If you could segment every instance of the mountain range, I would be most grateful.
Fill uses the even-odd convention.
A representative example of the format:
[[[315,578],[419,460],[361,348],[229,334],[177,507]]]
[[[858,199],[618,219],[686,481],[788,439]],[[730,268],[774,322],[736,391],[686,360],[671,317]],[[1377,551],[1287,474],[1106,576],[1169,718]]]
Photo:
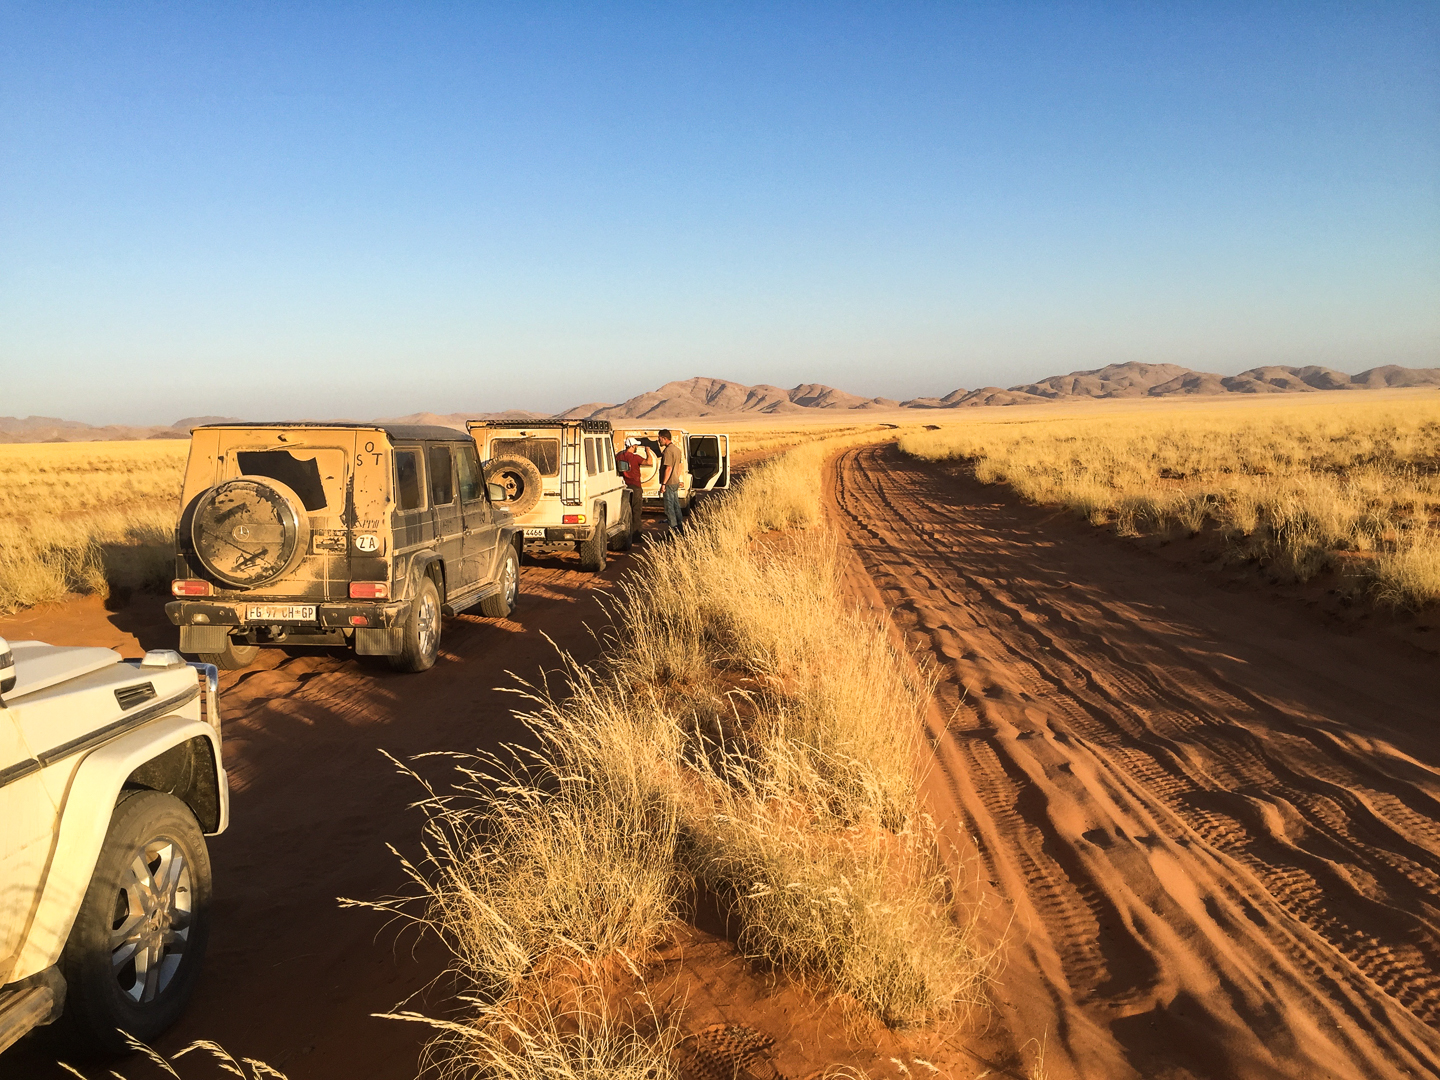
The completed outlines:
[[[670,383],[617,404],[594,402],[573,407],[555,415],[568,418],[657,421],[682,418],[811,415],[821,412],[936,410],[1120,398],[1308,393],[1322,391],[1440,386],[1440,368],[1373,367],[1354,376],[1325,367],[1262,366],[1229,376],[1197,371],[1177,365],[1130,362],[1056,376],[1007,388],[957,389],[942,397],[909,399],[865,398],[821,384],[806,383],[789,389],[763,384],[751,386],[723,379],[699,377]],[[51,442],[183,438],[198,424],[236,421],[234,417],[189,417],[167,426],[92,426],[80,422],[33,416],[25,418],[0,417],[0,442]],[[511,410],[497,413],[418,413],[388,419],[394,422],[433,424],[463,428],[466,419],[542,419],[549,414]]]

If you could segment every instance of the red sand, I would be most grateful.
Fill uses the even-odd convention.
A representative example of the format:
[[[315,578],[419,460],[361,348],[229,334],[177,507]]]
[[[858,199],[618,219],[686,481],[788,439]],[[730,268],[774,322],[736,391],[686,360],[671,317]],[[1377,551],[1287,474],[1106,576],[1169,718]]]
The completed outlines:
[[[427,751],[493,750],[524,735],[512,714],[517,698],[491,688],[515,685],[507,670],[529,679],[558,666],[555,649],[542,634],[584,661],[599,652],[584,624],[604,625],[597,598],[623,571],[625,560],[615,560],[601,578],[579,572],[573,557],[523,568],[521,601],[513,621],[493,621],[465,615],[445,620],[441,661],[429,672],[410,676],[364,665],[341,651],[265,650],[251,669],[222,674],[225,755],[232,786],[232,825],[211,843],[216,901],[212,936],[199,992],[179,1024],[156,1045],[167,1055],[200,1038],[218,1041],[233,1054],[262,1059],[295,1079],[412,1078],[427,1030],[419,1025],[370,1017],[425,989],[443,970],[446,954],[431,937],[412,952],[416,934],[391,926],[376,912],[340,909],[335,898],[375,899],[404,889],[402,870],[387,843],[416,858],[421,817],[406,808],[421,792],[378,751],[382,748],[401,759]],[[132,657],[151,647],[173,648],[177,639],[158,597],[142,596],[114,614],[93,597],[0,620],[0,636],[116,647]],[[20,1045],[0,1057],[0,1078],[62,1077],[43,1049]],[[421,994],[419,1007],[438,1012],[447,996],[444,982]],[[120,1067],[128,1077],[155,1076],[152,1067],[133,1059]],[[445,765],[433,760],[422,771],[443,782]],[[186,1057],[186,1077],[212,1074]]]
[[[837,516],[858,557],[857,587],[885,606],[918,654],[932,658],[942,679],[929,735],[936,749],[927,784],[932,811],[960,837],[976,836],[980,861],[956,873],[982,883],[985,928],[1008,939],[1007,964],[995,988],[998,1019],[1014,1045],[1044,1039],[1049,1078],[1368,1078],[1433,1075],[1440,1070],[1440,744],[1436,731],[1440,660],[1395,635],[1325,626],[1300,604],[1257,590],[1224,589],[1157,556],[942,467],[918,463],[886,445],[841,454],[829,480]]]

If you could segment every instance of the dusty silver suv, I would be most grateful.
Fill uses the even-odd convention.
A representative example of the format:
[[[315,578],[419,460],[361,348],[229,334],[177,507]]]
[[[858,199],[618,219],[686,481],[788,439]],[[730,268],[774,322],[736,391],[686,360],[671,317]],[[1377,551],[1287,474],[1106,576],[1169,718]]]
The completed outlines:
[[[386,656],[399,671],[424,671],[436,662],[443,615],[478,607],[488,617],[507,617],[518,600],[520,539],[499,487],[487,488],[473,441],[467,433],[446,427],[327,424],[241,424],[205,426],[194,429],[180,506],[173,600],[165,610],[180,630],[180,648],[222,668],[243,668],[266,646],[349,646],[361,655]]]

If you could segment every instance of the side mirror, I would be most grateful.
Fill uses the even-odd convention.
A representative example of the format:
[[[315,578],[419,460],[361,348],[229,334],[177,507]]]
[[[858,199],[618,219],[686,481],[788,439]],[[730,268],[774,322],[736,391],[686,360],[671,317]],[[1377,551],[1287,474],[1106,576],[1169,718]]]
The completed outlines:
[[[487,489],[489,498],[492,503],[497,503],[507,501],[508,496],[505,488],[502,484],[496,483],[487,483]]]
[[[17,678],[13,655],[10,646],[4,638],[0,638],[0,694],[6,693],[13,689],[16,684]]]

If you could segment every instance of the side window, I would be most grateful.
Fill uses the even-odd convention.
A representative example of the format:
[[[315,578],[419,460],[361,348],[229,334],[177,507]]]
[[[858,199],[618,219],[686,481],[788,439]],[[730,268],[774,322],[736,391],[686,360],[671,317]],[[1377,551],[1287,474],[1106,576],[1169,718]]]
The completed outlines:
[[[395,490],[398,509],[405,511],[418,509],[423,506],[423,497],[420,480],[419,465],[419,453],[415,450],[396,450],[394,454],[396,479]]]
[[[453,502],[455,497],[454,477],[450,444],[429,446],[429,469],[431,500],[431,506],[444,506]]]
[[[592,476],[596,474],[597,470],[596,466],[595,439],[587,437],[584,442],[586,471],[587,476]]]
[[[606,471],[614,472],[616,467],[614,452],[613,443],[610,439],[604,439],[601,444],[604,450],[606,462]]]
[[[457,479],[460,499],[466,503],[485,499],[485,490],[477,452],[474,445],[465,445],[457,448],[455,458]]]

